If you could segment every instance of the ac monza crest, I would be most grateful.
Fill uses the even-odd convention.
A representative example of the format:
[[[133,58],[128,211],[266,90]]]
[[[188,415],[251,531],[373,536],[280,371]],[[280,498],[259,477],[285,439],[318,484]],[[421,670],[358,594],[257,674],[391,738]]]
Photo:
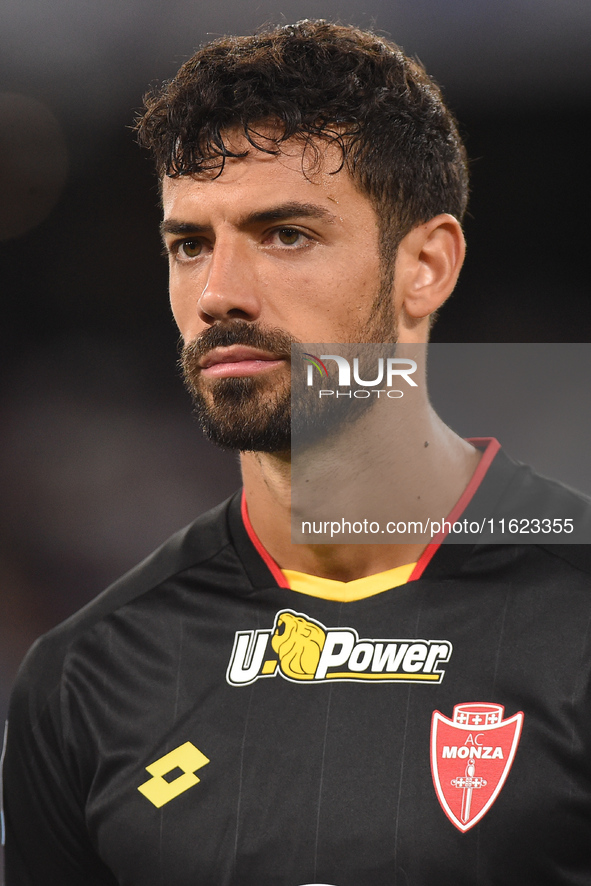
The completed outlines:
[[[431,729],[431,769],[436,794],[442,809],[455,827],[464,833],[481,820],[496,800],[508,776],[518,747],[524,718],[523,711],[503,720],[504,707],[498,704],[475,702],[455,705],[452,720],[437,711],[433,713]]]

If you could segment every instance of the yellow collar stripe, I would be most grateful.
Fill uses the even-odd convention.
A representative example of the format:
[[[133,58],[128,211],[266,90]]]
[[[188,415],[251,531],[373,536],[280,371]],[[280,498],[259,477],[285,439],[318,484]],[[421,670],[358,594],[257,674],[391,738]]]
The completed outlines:
[[[368,576],[348,582],[344,582],[311,575],[291,570],[281,570],[291,590],[330,601],[341,602],[358,601],[402,585],[407,582],[417,563],[410,563],[373,575]]]

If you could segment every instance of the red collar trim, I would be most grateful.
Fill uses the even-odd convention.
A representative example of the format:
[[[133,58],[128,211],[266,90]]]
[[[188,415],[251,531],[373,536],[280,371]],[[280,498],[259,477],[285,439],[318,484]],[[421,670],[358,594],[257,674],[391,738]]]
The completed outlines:
[[[468,438],[467,442],[479,449],[484,449],[483,454],[475,471],[470,481],[460,497],[446,518],[447,522],[452,523],[458,520],[478,489],[489,467],[500,448],[500,443],[494,438]],[[255,548],[265,563],[279,587],[289,588],[289,585],[279,566],[264,547],[257,535],[250,521],[244,490],[243,489],[241,501],[241,513],[244,526],[249,537]],[[413,581],[419,579],[447,535],[447,532],[442,532],[428,545],[418,561],[408,580]]]
[[[257,535],[250,521],[245,494],[243,489],[241,501],[241,513],[244,526],[251,541],[268,568],[279,587],[289,588],[289,585],[279,566],[264,547]]]
[[[446,518],[446,522],[453,523],[459,519],[479,487],[494,458],[501,447],[496,438],[467,438],[467,441],[478,449],[484,449],[483,454],[475,471],[470,481],[462,494]],[[407,581],[413,581],[419,579],[440,546],[448,534],[448,531],[439,533],[427,547],[417,562],[416,566]]]

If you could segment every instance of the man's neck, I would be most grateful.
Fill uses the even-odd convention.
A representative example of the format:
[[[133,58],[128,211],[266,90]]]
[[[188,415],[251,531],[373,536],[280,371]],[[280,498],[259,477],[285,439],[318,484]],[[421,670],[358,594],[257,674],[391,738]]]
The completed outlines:
[[[280,567],[336,580],[349,581],[419,560],[427,544],[424,539],[404,544],[293,544],[291,530],[291,461],[289,454],[243,453],[241,457],[244,486],[250,521],[261,542]],[[406,506],[419,507],[422,514],[441,519],[449,513],[469,482],[477,466],[481,453],[450,430],[430,408],[426,408],[419,421],[399,435],[395,445],[386,437],[388,448],[384,450],[388,471],[381,467],[379,481],[384,500],[396,503],[397,515],[404,514]],[[346,483],[342,483],[344,502],[347,494]]]

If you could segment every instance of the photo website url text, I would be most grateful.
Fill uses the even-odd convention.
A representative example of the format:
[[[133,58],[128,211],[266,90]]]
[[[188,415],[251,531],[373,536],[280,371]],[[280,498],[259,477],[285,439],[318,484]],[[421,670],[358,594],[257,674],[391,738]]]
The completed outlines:
[[[379,522],[365,519],[361,521],[349,521],[344,519],[333,521],[301,521],[301,531],[303,535],[328,535],[332,537],[347,533],[358,535],[362,534],[373,535],[379,534],[402,535],[413,534],[434,537],[444,534],[503,534],[508,533],[514,535],[521,534],[542,535],[557,533],[571,534],[574,530],[574,520],[570,518],[491,518],[483,518],[480,522],[466,519],[451,522],[445,519],[433,521],[430,517],[424,521],[389,521],[384,526]]]

